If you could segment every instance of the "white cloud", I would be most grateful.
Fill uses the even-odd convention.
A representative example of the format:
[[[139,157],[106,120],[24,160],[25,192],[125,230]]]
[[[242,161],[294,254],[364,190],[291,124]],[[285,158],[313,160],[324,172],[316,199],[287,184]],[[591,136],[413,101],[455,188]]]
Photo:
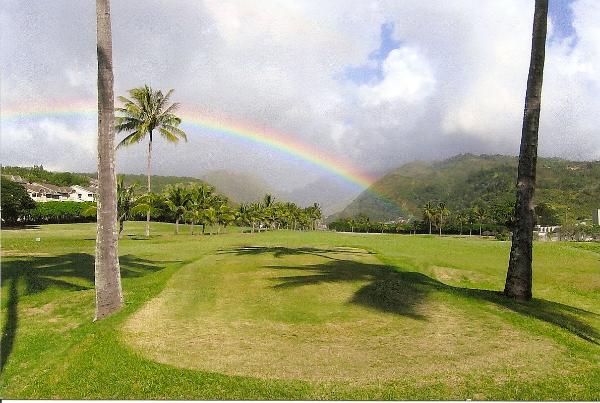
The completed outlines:
[[[143,2],[115,0],[112,5],[116,95],[145,82],[162,89],[175,88],[174,100],[214,116],[240,121],[293,136],[310,146],[350,160],[368,170],[383,170],[415,158],[439,158],[459,151],[517,153],[529,59],[533,2],[520,0],[488,1],[325,1],[203,1],[183,0],[176,2],[149,0]],[[95,39],[93,3],[56,0],[53,4],[34,2],[24,9],[19,1],[9,1],[0,11],[0,59],[2,107],[28,101],[52,102],[95,97]],[[600,157],[599,122],[600,98],[600,1],[578,0],[572,4],[576,37],[548,43],[539,149],[543,154],[577,158]],[[300,185],[322,173],[316,169],[268,149],[194,131],[188,144],[175,147],[158,146],[154,157],[156,172],[195,175],[205,169],[224,168],[253,171],[287,186]],[[95,132],[91,127],[81,128],[82,122],[56,120],[41,126],[3,128],[3,140],[8,135],[13,161],[28,160],[28,154],[53,155],[56,161],[69,157],[50,143],[77,150],[88,166],[95,167],[94,147],[77,137],[82,131]],[[401,44],[382,61],[382,79],[376,84],[357,84],[342,77],[349,66],[376,65],[368,56],[380,46],[381,25],[394,22],[394,38]],[[120,153],[119,169],[144,172],[145,154],[141,148]],[[33,142],[23,133],[49,139]],[[281,169],[272,170],[274,160]]]
[[[432,71],[428,63],[419,52],[417,49],[410,47],[403,47],[391,51],[383,63],[382,69],[384,77],[381,82],[373,86],[365,85],[360,86],[359,90],[359,94],[365,106],[378,106],[386,102],[393,102],[402,101],[411,103],[423,100],[433,92],[435,84],[435,79]]]

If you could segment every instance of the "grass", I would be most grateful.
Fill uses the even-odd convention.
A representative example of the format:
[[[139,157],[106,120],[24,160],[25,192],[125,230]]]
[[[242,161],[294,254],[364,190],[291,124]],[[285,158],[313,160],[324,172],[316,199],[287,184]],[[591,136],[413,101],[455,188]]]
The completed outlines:
[[[535,245],[534,300],[522,304],[504,299],[497,291],[503,287],[509,243],[474,238],[282,232],[255,234],[232,233],[218,236],[174,235],[170,224],[153,224],[153,238],[142,239],[143,223],[128,223],[120,251],[126,306],[121,312],[103,321],[92,324],[94,295],[93,282],[94,224],[56,225],[2,231],[2,369],[0,388],[2,398],[123,399],[537,399],[600,400],[600,251],[597,246],[568,243],[539,243]]]

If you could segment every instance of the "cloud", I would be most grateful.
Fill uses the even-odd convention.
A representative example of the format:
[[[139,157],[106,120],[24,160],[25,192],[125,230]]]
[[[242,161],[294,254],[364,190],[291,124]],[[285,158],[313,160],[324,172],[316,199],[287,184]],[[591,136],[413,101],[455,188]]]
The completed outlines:
[[[420,101],[427,97],[433,92],[435,84],[435,79],[428,63],[416,49],[409,47],[403,47],[391,51],[383,63],[383,81],[371,86],[366,84],[359,87],[359,95],[364,105],[369,107],[378,106],[386,102],[394,102],[403,101],[409,103]]]
[[[531,38],[532,2],[517,0],[497,2],[432,0],[415,2],[330,0],[326,2],[265,0],[259,4],[242,1],[134,1],[116,0],[112,2],[115,79],[115,93],[124,94],[127,89],[146,83],[162,89],[175,88],[174,100],[212,116],[241,121],[293,136],[308,146],[346,160],[369,172],[381,172],[415,158],[443,158],[458,152],[518,153]],[[22,3],[8,0],[0,12],[0,69],[2,76],[0,107],[9,108],[16,104],[41,101],[49,103],[96,98],[94,3],[65,1]],[[551,30],[561,30],[548,44],[541,117],[540,154],[570,158],[600,158],[599,118],[600,98],[600,4],[593,0],[577,0],[564,5],[573,9],[551,23]],[[190,143],[173,146],[158,143],[154,157],[156,173],[198,175],[204,170],[224,168],[256,173],[285,188],[300,186],[324,174],[317,167],[257,145],[191,129]],[[51,120],[55,127],[31,121],[17,127],[3,124],[2,138],[11,144],[10,161],[29,163],[33,156],[77,169],[62,148],[78,149],[81,165],[95,167],[94,148],[76,143],[78,133],[95,131],[94,120]],[[119,153],[118,166],[121,171],[144,172],[145,151],[142,146]]]

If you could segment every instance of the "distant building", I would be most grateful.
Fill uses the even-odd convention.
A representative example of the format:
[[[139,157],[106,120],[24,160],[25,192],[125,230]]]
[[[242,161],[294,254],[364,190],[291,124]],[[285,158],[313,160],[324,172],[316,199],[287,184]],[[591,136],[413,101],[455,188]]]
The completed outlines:
[[[94,190],[77,185],[69,187],[73,191],[70,195],[70,200],[79,201],[83,202],[87,201],[91,202],[96,201],[96,193]]]
[[[22,184],[31,198],[36,202],[59,201],[91,202],[96,201],[96,190],[91,189],[76,185],[69,187],[64,187],[43,183],[24,183]]]
[[[556,236],[557,231],[562,227],[558,226],[544,226],[536,225],[534,228],[534,232],[538,237],[541,240],[547,241],[551,241],[555,238],[557,238],[557,234]]]

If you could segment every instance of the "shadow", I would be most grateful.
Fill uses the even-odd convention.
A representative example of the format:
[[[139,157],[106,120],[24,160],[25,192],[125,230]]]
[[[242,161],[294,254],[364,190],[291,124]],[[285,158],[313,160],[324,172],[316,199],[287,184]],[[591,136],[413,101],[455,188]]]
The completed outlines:
[[[19,301],[22,296],[39,293],[51,288],[56,288],[67,291],[78,291],[94,289],[94,268],[95,258],[93,254],[79,253],[72,253],[56,256],[16,256],[3,259],[2,264],[2,285],[8,284],[7,299],[4,306],[6,310],[6,321],[2,330],[2,338],[0,342],[0,374],[4,369],[7,361],[12,351],[19,321],[18,314],[18,307]],[[178,263],[174,261],[154,261],[138,258],[132,255],[124,255],[119,258],[122,278],[140,277],[161,270],[171,263]]]
[[[511,311],[515,313],[548,323],[566,330],[577,337],[600,346],[600,331],[589,323],[589,319],[600,320],[599,314],[567,305],[537,298],[527,301],[518,301],[505,297],[501,292],[488,290],[452,286],[419,272],[403,271],[400,268],[345,259],[338,259],[323,255],[330,260],[321,264],[297,266],[287,266],[273,265],[267,267],[274,269],[303,271],[307,274],[272,278],[278,283],[272,288],[281,289],[313,285],[330,282],[343,282],[368,281],[368,283],[355,292],[349,302],[391,313],[405,316],[420,320],[427,320],[425,316],[419,314],[417,308],[432,292],[450,294],[469,301],[486,302]],[[271,253],[275,256],[286,256],[306,254],[321,256],[326,253],[350,253],[342,249],[331,249],[297,248],[272,248],[246,247],[233,250],[227,253],[256,255],[262,253]],[[359,254],[363,251],[354,251]]]
[[[294,255],[307,254],[333,260],[340,260],[334,256],[337,254],[345,254],[343,255],[354,254],[361,255],[372,254],[372,252],[350,248],[344,248],[340,247],[336,248],[319,248],[307,247],[293,248],[277,246],[268,247],[262,246],[246,246],[234,249],[220,250],[218,254],[250,255],[271,254],[278,258]]]

